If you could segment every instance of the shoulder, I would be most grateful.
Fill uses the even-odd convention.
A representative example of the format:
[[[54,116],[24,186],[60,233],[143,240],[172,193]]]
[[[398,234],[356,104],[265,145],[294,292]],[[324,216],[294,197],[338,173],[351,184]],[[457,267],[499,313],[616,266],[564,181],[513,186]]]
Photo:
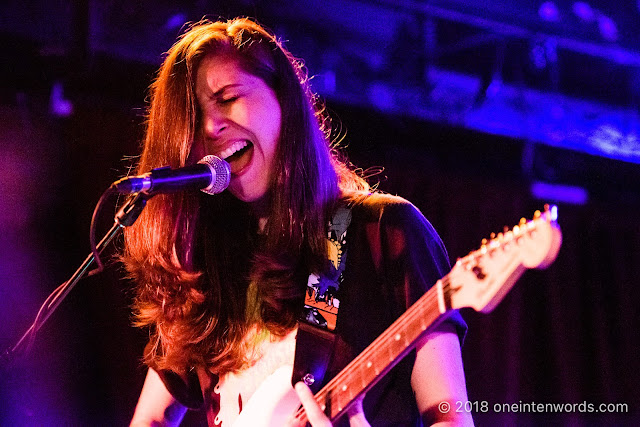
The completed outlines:
[[[404,205],[412,205],[409,201],[399,196],[377,192],[370,193],[358,192],[349,194],[347,197],[350,203],[354,207],[359,207],[367,209],[383,208],[387,206]]]
[[[443,270],[449,265],[447,253],[443,243],[435,229],[415,205],[402,197],[380,193],[357,194],[350,203],[353,221],[352,234],[364,236],[374,255],[384,258],[389,255],[393,260],[399,255],[407,256],[419,262],[422,257],[436,258],[443,267],[438,270]]]
[[[386,229],[390,228],[410,231],[415,231],[420,230],[429,234],[437,234],[430,223],[418,208],[409,201],[401,197],[383,193],[368,193],[358,195],[352,199],[349,205],[353,212],[354,219],[358,222],[369,223],[377,223],[379,228]]]
[[[415,217],[424,218],[421,212],[410,202],[402,197],[383,193],[369,193],[365,194],[360,194],[353,197],[349,205],[354,211],[368,218],[387,219],[398,219]]]
[[[417,207],[407,200],[401,197],[382,193],[373,193],[360,196],[352,205],[354,223],[359,224],[358,228],[365,234],[373,252],[380,249],[383,259],[385,255],[395,260],[399,255],[404,259],[404,263],[415,262],[416,266],[426,264],[425,259],[429,259],[438,267],[436,269],[440,275],[434,281],[449,270],[449,260],[445,246],[434,227],[425,217]]]

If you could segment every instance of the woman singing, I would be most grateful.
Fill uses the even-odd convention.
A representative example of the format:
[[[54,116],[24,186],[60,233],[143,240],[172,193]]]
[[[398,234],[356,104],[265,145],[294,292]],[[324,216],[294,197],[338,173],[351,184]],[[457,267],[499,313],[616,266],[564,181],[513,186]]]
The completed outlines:
[[[447,252],[432,226],[412,204],[398,197],[371,192],[366,182],[345,165],[330,147],[328,120],[311,92],[302,66],[271,33],[248,18],[223,22],[195,24],[170,50],[151,89],[146,135],[138,169],[141,173],[160,166],[182,167],[212,153],[229,163],[231,174],[228,190],[216,196],[192,192],[155,196],[134,226],[126,230],[124,259],[127,269],[137,284],[135,310],[137,325],[149,329],[150,338],[143,357],[149,369],[131,425],[178,425],[188,407],[205,410],[209,426],[229,426],[251,416],[265,398],[275,397],[276,403],[266,405],[272,413],[257,414],[258,419],[272,419],[272,425],[297,424],[292,415],[301,403],[291,384],[300,318],[328,327],[335,337],[327,369],[327,380],[340,371],[430,287],[449,270]],[[335,422],[349,425],[429,425],[437,423],[471,424],[469,414],[440,411],[438,403],[467,400],[459,345],[467,327],[456,312],[419,340],[413,351]],[[304,385],[296,386],[312,425],[330,425]],[[326,313],[305,304],[311,299],[326,307]]]

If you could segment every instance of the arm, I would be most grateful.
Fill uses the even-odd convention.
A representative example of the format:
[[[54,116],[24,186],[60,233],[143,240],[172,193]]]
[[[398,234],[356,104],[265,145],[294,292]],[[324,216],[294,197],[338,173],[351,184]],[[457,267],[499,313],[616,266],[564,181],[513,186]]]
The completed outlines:
[[[450,270],[448,255],[442,241],[433,227],[413,205],[406,203],[388,204],[381,219],[381,258],[386,260],[385,272],[388,283],[394,284],[397,293],[405,301],[399,300],[399,311],[408,309],[434,283]],[[411,373],[411,387],[414,393],[418,410],[425,426],[436,424],[449,425],[474,425],[469,413],[456,413],[456,401],[465,402],[467,397],[460,346],[466,330],[466,325],[458,312],[453,312],[447,320],[421,338],[416,345],[416,358]]]
[[[467,396],[459,340],[454,327],[450,324],[443,324],[425,336],[416,348],[417,352],[411,378],[411,385],[415,393],[416,400],[424,426],[439,425],[473,426],[473,422],[470,412],[456,412],[456,401],[466,402]],[[444,404],[440,406],[441,402],[447,402],[448,406]]]
[[[171,394],[169,393],[157,372],[149,368],[130,427],[155,426],[178,426],[186,412],[186,408],[175,400]]]

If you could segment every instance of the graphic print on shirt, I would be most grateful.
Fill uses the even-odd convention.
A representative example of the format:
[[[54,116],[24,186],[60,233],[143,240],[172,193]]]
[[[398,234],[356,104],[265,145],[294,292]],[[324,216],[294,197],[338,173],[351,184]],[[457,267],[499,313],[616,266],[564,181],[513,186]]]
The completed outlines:
[[[335,330],[337,315],[340,303],[336,295],[343,278],[343,273],[345,268],[347,252],[346,240],[347,230],[351,220],[351,210],[345,207],[340,207],[336,212],[333,218],[329,223],[328,234],[328,269],[320,275],[312,273],[309,277],[307,285],[307,290],[305,298],[304,317],[308,323],[333,331]]]

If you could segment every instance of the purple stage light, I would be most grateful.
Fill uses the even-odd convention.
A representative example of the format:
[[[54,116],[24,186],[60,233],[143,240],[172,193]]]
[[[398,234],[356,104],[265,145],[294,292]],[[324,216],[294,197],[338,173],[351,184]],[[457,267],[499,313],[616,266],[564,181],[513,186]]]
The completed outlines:
[[[588,193],[584,188],[576,186],[553,184],[538,181],[531,184],[531,194],[536,198],[540,200],[559,202],[577,205],[583,205],[587,203],[589,198]],[[551,214],[557,216],[557,210]]]
[[[607,16],[601,14],[598,18],[598,26],[601,34],[604,39],[611,42],[614,42],[618,40],[618,31],[617,26],[613,20]]]
[[[575,2],[572,9],[575,15],[581,20],[585,22],[592,22],[595,18],[595,12],[588,3],[584,2]]]
[[[538,11],[539,16],[545,21],[552,22],[559,22],[561,19],[560,11],[555,3],[551,1],[547,1],[542,3]]]

